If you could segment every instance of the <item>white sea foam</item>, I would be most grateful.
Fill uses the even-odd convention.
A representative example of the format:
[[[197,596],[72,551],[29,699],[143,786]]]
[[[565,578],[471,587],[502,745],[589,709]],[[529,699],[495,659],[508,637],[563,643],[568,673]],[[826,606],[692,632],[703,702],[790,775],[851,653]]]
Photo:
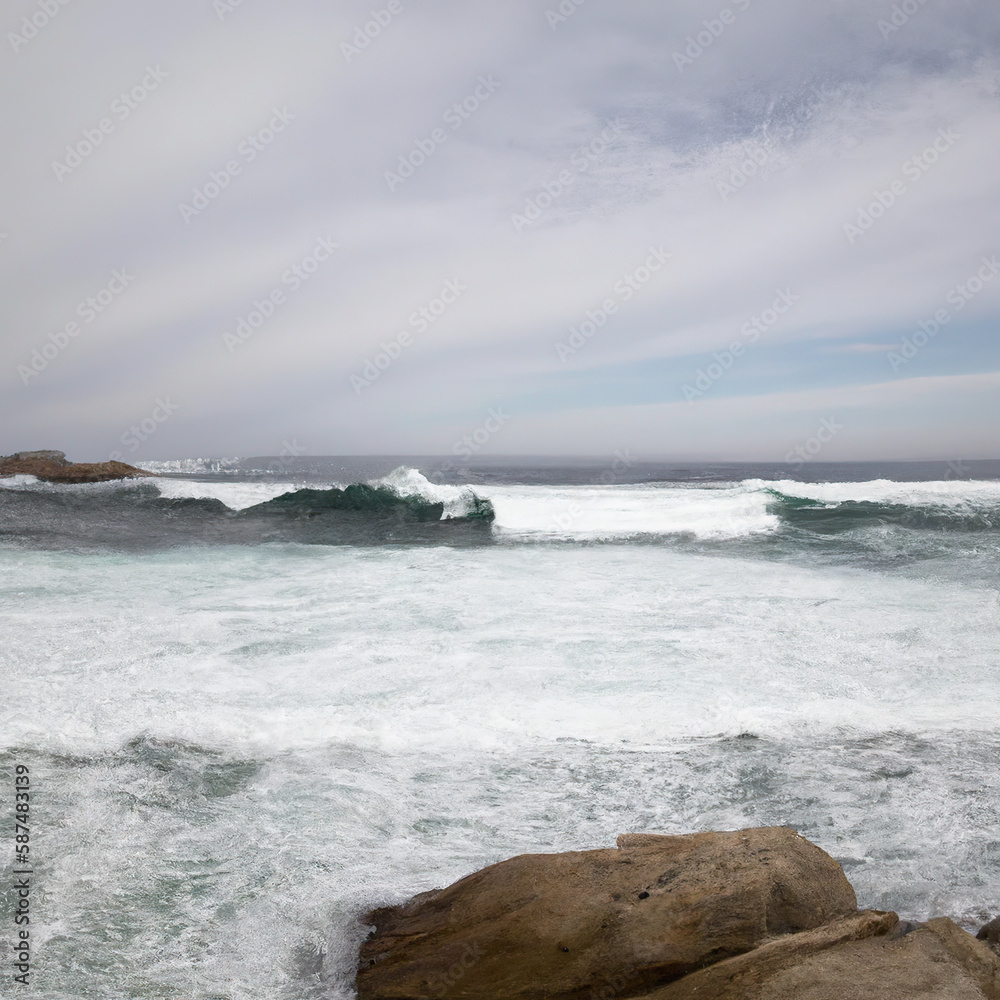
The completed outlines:
[[[0,598],[5,632],[0,667],[10,698],[0,705],[0,751],[29,766],[39,795],[46,898],[33,939],[45,957],[46,995],[78,998],[82,960],[89,989],[103,996],[197,995],[259,1000],[278,996],[351,998],[362,912],[457,879],[511,854],[613,846],[616,834],[789,824],[849,864],[860,903],[919,919],[945,912],[971,923],[998,898],[995,834],[1000,787],[996,732],[1000,701],[994,667],[1000,655],[995,594],[968,582],[921,581],[860,570],[701,556],[658,546],[487,546],[473,549],[260,546],[183,549],[133,556],[0,549]],[[724,505],[739,492],[715,490]]]
[[[42,482],[32,475],[19,474],[14,476],[0,477],[0,488],[9,489],[28,489],[32,488],[37,484]]]
[[[187,458],[174,460],[152,461],[143,461],[140,466],[144,470],[164,475],[171,474],[187,474],[191,475],[228,473],[238,471],[234,467],[240,463],[241,459],[237,457],[231,458]]]
[[[125,489],[132,489],[142,484],[157,481],[145,478],[131,478],[89,483],[66,483],[41,480],[34,476],[20,474],[0,479],[0,488],[30,492],[62,493],[67,491],[74,492],[98,494]]]
[[[827,483],[805,483],[788,480],[768,481],[756,479],[744,481],[743,486],[755,490],[772,490],[789,496],[814,500],[820,503],[833,505],[848,502],[870,502],[914,506],[953,507],[974,506],[983,504],[1000,505],[1000,483],[994,481],[950,480],[923,482],[897,482],[883,479],[863,482]]]
[[[301,488],[303,484],[298,484],[291,481],[281,482],[255,482],[204,481],[189,479],[175,479],[164,477],[154,481],[162,496],[175,499],[186,498],[217,499],[233,510],[242,510]]]
[[[212,746],[285,748],[343,739],[374,748],[520,745],[523,741],[585,738],[611,745],[636,737],[634,719],[643,718],[641,741],[654,744],[746,730],[775,735],[852,727],[870,731],[992,727],[1000,713],[1000,695],[992,679],[999,651],[996,595],[973,587],[884,577],[855,570],[821,570],[683,554],[659,547],[548,549],[386,549],[267,548],[173,552],[131,561],[109,556],[72,556],[72,575],[65,554],[7,553],[3,597],[8,613],[5,675],[12,686],[29,685],[34,696],[18,706],[18,724],[4,738],[56,746],[109,746],[140,732]]]
[[[416,469],[401,466],[380,479],[373,481],[372,485],[385,487],[403,497],[419,497],[434,503],[444,503],[444,519],[464,516],[469,512],[473,499],[473,492],[470,487],[432,483]]]
[[[767,509],[773,498],[763,490],[738,486],[727,488],[688,488],[683,485],[649,485],[490,487],[484,491],[494,504],[497,530],[510,538],[548,540],[612,540],[654,535],[689,535],[702,539],[726,539],[773,532],[780,526],[779,518]]]

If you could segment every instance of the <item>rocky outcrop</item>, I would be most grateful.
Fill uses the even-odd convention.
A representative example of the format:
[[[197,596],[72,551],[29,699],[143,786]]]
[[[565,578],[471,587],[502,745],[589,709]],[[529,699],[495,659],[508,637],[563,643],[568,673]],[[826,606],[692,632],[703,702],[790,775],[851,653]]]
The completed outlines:
[[[787,827],[675,836],[622,835],[615,849],[514,857],[469,876],[442,891],[422,894],[403,906],[379,909],[367,918],[377,930],[362,948],[358,987],[360,1000],[437,996],[480,1000],[584,997],[611,984],[617,994],[640,994],[711,963],[747,952],[774,935],[793,934],[857,912],[856,895],[837,864],[817,847]]]
[[[1000,1000],[1000,960],[988,946],[943,917],[923,924],[902,923],[894,912],[858,911],[854,891],[833,859],[789,828],[766,828],[682,836],[622,835],[616,849],[518,856],[467,876],[446,889],[421,894],[402,905],[375,910],[364,919],[375,928],[362,947],[357,978],[359,1000],[459,1000],[623,1000],[630,997],[673,1000]],[[988,940],[993,921],[979,933]]]
[[[35,451],[31,452],[20,452],[0,458],[0,477],[19,475],[32,475],[44,481],[73,484],[108,481],[136,477],[148,477],[154,474],[119,461],[110,461],[98,463],[71,463],[66,458],[65,453],[58,451]]]
[[[912,928],[901,925],[896,914],[867,911],[815,930],[788,936],[767,943],[749,953],[713,965],[647,995],[650,1000],[844,1000],[996,1000],[1000,995],[1000,964],[990,950],[945,917]]]

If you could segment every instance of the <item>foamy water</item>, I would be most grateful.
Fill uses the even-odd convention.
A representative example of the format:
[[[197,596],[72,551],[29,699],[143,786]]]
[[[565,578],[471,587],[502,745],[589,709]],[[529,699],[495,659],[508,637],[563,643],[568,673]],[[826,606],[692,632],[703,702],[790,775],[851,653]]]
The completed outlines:
[[[1000,484],[994,481],[948,480],[921,482],[897,482],[886,480],[852,483],[816,483],[781,480],[758,480],[746,480],[743,486],[753,489],[768,489],[790,496],[811,499],[824,503],[867,502],[899,504],[915,506],[932,506],[945,505],[974,506],[978,504],[1000,505]]]
[[[496,507],[493,545],[180,545],[157,551],[39,549],[23,542],[0,548],[4,689],[24,695],[4,706],[0,758],[30,763],[38,801],[32,842],[38,865],[35,996],[53,1000],[91,995],[292,1000],[349,996],[363,909],[441,885],[512,853],[608,846],[621,831],[671,832],[791,824],[842,861],[863,903],[919,918],[946,912],[972,927],[995,911],[1000,893],[998,785],[1000,781],[1000,621],[991,515],[997,483],[793,483],[747,480],[712,485],[476,486]],[[809,498],[827,518],[827,504],[902,504],[920,511],[971,506],[977,515],[924,528],[886,522],[886,509],[839,508],[815,529],[774,495]],[[158,480],[155,487],[165,497],[215,497],[237,511],[296,487],[287,483]],[[391,480],[396,489],[455,504],[466,492],[404,471]],[[2,507],[56,488],[19,480]],[[100,499],[132,485],[71,486],[72,494]],[[552,522],[573,505],[583,512],[570,523]]]

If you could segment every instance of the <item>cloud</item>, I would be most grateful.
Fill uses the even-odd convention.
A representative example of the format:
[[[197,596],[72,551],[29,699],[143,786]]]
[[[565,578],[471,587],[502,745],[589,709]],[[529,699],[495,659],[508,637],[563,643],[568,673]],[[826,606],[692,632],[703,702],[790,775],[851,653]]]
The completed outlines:
[[[636,434],[628,385],[684,419],[705,455],[775,453],[801,430],[796,409],[752,421],[756,442],[737,440],[706,401],[688,407],[679,393],[686,377],[732,343],[786,289],[797,298],[793,308],[762,332],[739,376],[717,384],[749,412],[794,392],[849,393],[883,379],[869,364],[938,308],[996,246],[1000,210],[994,159],[1000,128],[996,20],[985,7],[944,1],[922,7],[890,32],[877,23],[893,13],[858,1],[831,8],[740,0],[718,32],[720,5],[583,4],[565,22],[546,18],[547,5],[518,0],[487,11],[454,2],[401,4],[399,13],[372,28],[371,4],[237,5],[222,17],[207,0],[181,0],[162,11],[106,0],[90,7],[69,6],[1,64],[5,135],[20,137],[2,165],[0,262],[10,278],[0,359],[0,451],[44,444],[99,458],[166,392],[183,402],[137,457],[269,452],[291,433],[314,453],[441,452],[495,404],[539,415],[523,440],[510,425],[490,448],[583,454],[598,444],[591,418],[600,413],[600,440],[634,436],[669,454],[655,436]],[[998,290],[988,285],[898,380],[991,371]],[[236,352],[224,339],[323,237],[340,247]],[[945,455],[985,446],[977,419],[951,382],[932,398],[952,416],[932,438]],[[58,351],[54,340],[122,267],[136,278]],[[414,342],[361,394],[350,379],[404,330]],[[610,297],[621,307],[567,360],[556,348]],[[913,423],[879,417],[881,458],[913,452]],[[670,263],[621,302],[614,288],[659,247]],[[411,320],[451,279],[469,290],[423,328]],[[158,67],[157,83],[123,116],[120,103]],[[86,156],[81,151],[107,118],[113,126]],[[863,438],[843,435],[836,446],[868,453]],[[59,179],[52,162],[70,163],[75,147],[81,163]],[[11,32],[34,7],[23,4],[8,19]],[[811,356],[838,360],[834,369],[803,363]]]

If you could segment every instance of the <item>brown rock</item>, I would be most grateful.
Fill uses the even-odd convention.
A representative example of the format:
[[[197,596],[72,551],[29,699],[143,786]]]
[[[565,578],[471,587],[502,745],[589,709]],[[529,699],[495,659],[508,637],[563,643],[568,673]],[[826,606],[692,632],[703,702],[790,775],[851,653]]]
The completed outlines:
[[[446,889],[418,896],[404,905],[376,910],[366,920],[377,928],[363,946],[357,980],[359,999],[451,997],[475,1000],[582,998],[597,1000],[642,993],[712,963],[749,951],[769,937],[807,930],[857,912],[855,894],[836,861],[789,828],[764,828],[678,836],[622,835],[616,849],[519,856],[474,873]]]
[[[57,451],[38,451],[34,452],[20,452],[0,458],[0,477],[16,475],[32,475],[44,481],[66,483],[70,484],[108,481],[136,477],[149,477],[155,474],[118,461],[110,461],[98,463],[72,463],[67,461],[64,453]]]
[[[994,952],[1000,955],[1000,916],[994,918],[981,927],[976,936],[978,940],[985,942]]]
[[[816,929],[770,941],[749,953],[723,961],[650,993],[647,1000],[1000,1000],[1000,962],[989,949],[945,918],[932,920],[909,933],[901,934],[897,914],[867,911]]]

